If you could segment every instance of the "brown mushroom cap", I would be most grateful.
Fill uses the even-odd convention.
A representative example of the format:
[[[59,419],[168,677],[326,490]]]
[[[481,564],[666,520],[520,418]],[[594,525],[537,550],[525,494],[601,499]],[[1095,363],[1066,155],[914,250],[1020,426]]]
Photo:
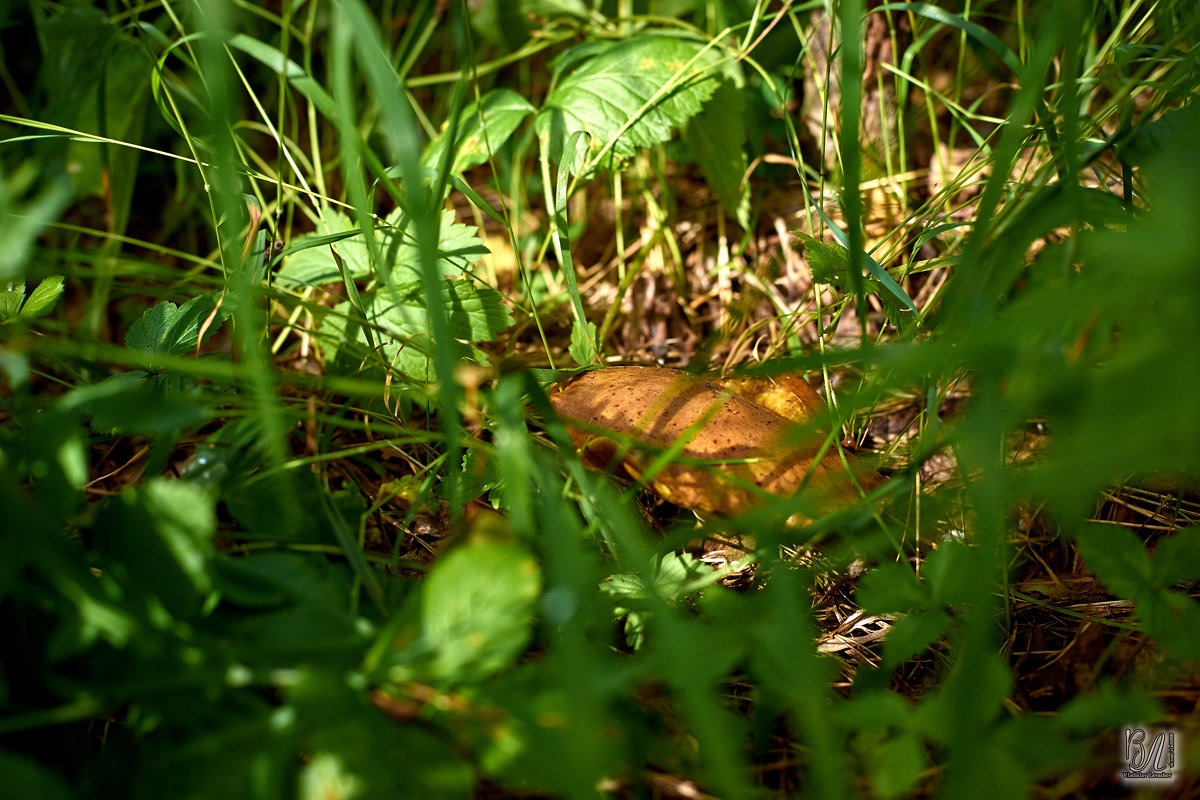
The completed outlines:
[[[673,461],[652,477],[649,484],[665,498],[682,506],[712,513],[733,514],[751,507],[762,501],[762,492],[791,498],[802,485],[813,510],[827,512],[855,501],[860,495],[850,473],[864,489],[876,485],[881,477],[846,453],[847,462],[834,446],[813,466],[823,441],[822,436],[795,439],[796,426],[822,413],[825,404],[801,378],[722,381],[659,367],[615,367],[584,373],[553,388],[549,398],[560,415],[583,426],[569,425],[569,432],[586,465],[599,470],[621,468],[636,479],[645,472],[658,452],[671,447],[681,436],[690,435],[680,455],[687,461],[734,462],[698,465]],[[618,465],[613,462],[622,451],[619,442],[603,435],[608,430],[649,446],[628,450]]]

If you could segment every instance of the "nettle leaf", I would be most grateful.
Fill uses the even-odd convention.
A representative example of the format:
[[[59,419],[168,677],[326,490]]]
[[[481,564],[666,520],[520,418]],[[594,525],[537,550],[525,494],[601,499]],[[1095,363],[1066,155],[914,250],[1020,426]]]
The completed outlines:
[[[328,211],[324,218],[325,228],[322,232],[298,237],[292,248],[294,254],[286,258],[276,277],[276,284],[284,289],[295,290],[310,286],[342,282],[342,275],[328,245],[337,252],[351,278],[366,279],[375,277],[366,242],[351,219],[338,211]],[[419,248],[411,230],[411,219],[400,209],[395,209],[374,231],[381,257],[391,269],[393,282],[402,283],[419,280],[421,275]],[[453,210],[442,210],[437,265],[442,275],[460,275],[490,251],[479,236],[477,227],[456,223]]]
[[[559,59],[559,69],[573,68],[549,94],[534,124],[542,142],[563,142],[580,129],[589,134],[593,154],[611,145],[611,156],[620,159],[631,157],[636,151],[668,140],[672,130],[687,123],[715,93],[722,79],[710,68],[718,56],[712,52],[701,54],[705,46],[697,41],[655,34],[610,44],[590,43],[569,50]]]
[[[132,350],[150,355],[150,369],[157,369],[159,363],[155,356],[181,356],[190,353],[217,330],[228,316],[228,310],[218,308],[217,299],[212,295],[200,295],[188,301],[180,307],[169,301],[161,302],[147,311],[131,325],[125,339],[126,346]]]
[[[514,544],[489,543],[461,546],[441,557],[422,587],[422,628],[434,655],[430,669],[436,677],[457,681],[485,678],[511,664],[524,650],[531,638],[533,619],[541,586],[541,577],[537,562],[524,547]]]
[[[830,285],[843,295],[854,294],[853,274],[854,267],[848,249],[841,244],[825,241],[801,232],[794,232],[802,241],[805,254],[812,272],[814,283]],[[917,311],[911,300],[897,282],[876,262],[868,255],[864,253],[864,262],[869,274],[861,278],[864,291],[875,295],[879,300],[890,323],[901,329],[910,327],[913,321],[910,312]]]
[[[451,172],[456,173],[483,163],[508,140],[524,119],[536,110],[525,98],[508,89],[494,89],[483,96],[479,103],[471,103],[462,113],[458,130]],[[445,145],[444,134],[434,139],[426,148],[422,156],[422,164],[432,167],[436,166]]]
[[[848,250],[838,244],[824,241],[802,232],[794,232],[803,243],[803,247],[812,275],[813,283],[833,286],[840,291],[845,292],[845,286],[850,282],[852,266]]]

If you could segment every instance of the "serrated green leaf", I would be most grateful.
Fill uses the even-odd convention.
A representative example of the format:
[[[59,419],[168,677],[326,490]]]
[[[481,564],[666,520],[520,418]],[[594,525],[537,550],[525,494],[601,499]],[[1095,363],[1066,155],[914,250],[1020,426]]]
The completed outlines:
[[[487,161],[490,155],[503,145],[526,117],[534,112],[535,108],[524,98],[509,89],[494,89],[483,96],[479,103],[471,103],[462,113],[451,171],[456,173]],[[435,166],[444,146],[444,134],[434,139],[426,148],[421,162],[427,166]]]
[[[20,311],[20,318],[25,319],[32,319],[49,311],[63,292],[64,276],[58,275],[52,275],[42,280],[29,297]]]
[[[699,114],[691,118],[683,129],[683,137],[698,165],[728,214],[744,228],[749,226],[749,186],[742,183],[747,167],[745,151],[745,102],[742,88],[728,80],[722,80],[714,95],[703,107]]]
[[[374,277],[367,245],[351,219],[338,211],[330,211],[325,214],[322,232],[298,237],[292,247],[293,255],[286,258],[276,277],[277,285],[284,289],[295,290],[310,286],[342,282],[342,275],[329,249],[331,244],[342,260],[352,279],[365,279]],[[393,283],[397,285],[420,280],[420,253],[411,231],[411,221],[400,208],[390,214],[375,230],[376,240],[382,257],[391,269]],[[475,227],[456,222],[454,211],[442,210],[438,254],[438,268],[444,276],[460,274],[489,252]]]
[[[201,295],[188,300],[181,308],[168,301],[164,301],[147,310],[140,318],[131,325],[125,339],[128,349],[151,355],[150,368],[157,369],[158,362],[155,356],[182,356],[194,351],[200,344],[219,329],[224,320],[228,318],[228,311],[217,307],[218,300],[213,295]]]
[[[364,301],[370,324],[382,329],[377,358],[390,367],[419,382],[433,382],[437,377],[431,359],[433,345],[430,338],[427,305],[422,285],[417,281],[392,289],[387,289],[365,296]],[[451,333],[455,338],[442,345],[451,349],[456,360],[485,364],[489,363],[486,354],[469,343],[493,340],[514,321],[501,295],[490,287],[478,286],[467,280],[445,280],[442,286],[441,302],[447,310]],[[319,324],[318,339],[325,351],[327,360],[356,371],[372,357],[360,322],[353,319],[354,312],[348,303],[341,303]]]
[[[635,573],[617,573],[600,585],[603,592],[615,597],[634,599],[644,599],[651,596],[650,587],[653,587],[653,593],[668,601],[673,601],[681,597],[684,587],[701,575],[706,568],[704,564],[696,560],[691,554],[671,552],[662,556],[656,564],[648,583],[642,576]]]
[[[450,551],[439,560],[422,587],[422,627],[434,654],[430,669],[436,677],[457,681],[481,679],[495,673],[512,663],[524,650],[531,638],[533,617],[541,585],[541,577],[537,562],[527,550],[519,545],[490,543],[464,546]]]
[[[1143,543],[1132,533],[1123,527],[1092,525],[1077,534],[1077,546],[1087,565],[1095,574],[1114,594],[1127,599],[1138,599],[1150,596],[1155,588],[1150,558]]]
[[[568,352],[572,359],[581,366],[588,366],[598,363],[597,329],[595,324],[589,321],[582,324],[577,321],[572,325],[570,342]]]
[[[803,243],[803,247],[812,275],[813,282],[817,284],[830,285],[839,291],[845,292],[845,287],[850,278],[851,264],[848,249],[835,243],[826,242],[807,234],[796,232]]]
[[[126,347],[137,352],[156,354],[163,352],[163,344],[168,338],[172,327],[180,314],[178,308],[173,302],[165,301],[157,304],[143,313],[141,317],[132,324],[125,338]]]
[[[478,286],[467,280],[445,280],[441,287],[441,302],[447,313],[452,335],[457,339],[474,342],[495,340],[497,334],[512,324],[513,319],[500,294],[490,287]],[[428,303],[420,282],[412,282],[376,293],[372,306],[379,324],[401,336],[416,336],[428,333]]]
[[[705,47],[698,42],[669,36],[655,35],[625,40],[602,49],[593,43],[583,45],[586,60],[573,50],[565,53],[562,64],[576,65],[549,94],[534,124],[542,142],[564,141],[579,130],[588,133],[593,154],[611,146],[611,155],[619,159],[631,157],[637,150],[666,141],[674,129],[688,122],[714,93],[720,82],[719,76],[707,70],[716,55],[697,57]],[[577,172],[578,163],[570,165]]]

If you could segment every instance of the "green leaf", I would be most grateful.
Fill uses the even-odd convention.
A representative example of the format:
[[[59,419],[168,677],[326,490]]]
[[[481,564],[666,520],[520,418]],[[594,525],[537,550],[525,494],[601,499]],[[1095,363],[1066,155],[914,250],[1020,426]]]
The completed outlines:
[[[447,309],[452,336],[458,339],[474,342],[494,340],[498,334],[512,324],[513,318],[501,295],[490,287],[478,286],[468,280],[447,280],[442,282],[440,302]],[[379,292],[374,299],[374,310],[379,316],[377,321],[384,327],[402,336],[412,336],[426,333],[428,329],[427,301],[421,283],[414,282]]]
[[[1135,606],[1137,616],[1143,621],[1145,629],[1166,648],[1184,659],[1193,661],[1200,660],[1200,638],[1194,634],[1200,626],[1200,602],[1180,592],[1159,589],[1137,602]]]
[[[1153,571],[1154,583],[1163,588],[1168,588],[1179,582],[1200,580],[1200,527],[1194,526],[1174,533],[1160,542],[1156,547],[1153,559]]]
[[[483,163],[510,138],[512,134],[524,119],[536,110],[525,98],[508,89],[493,89],[484,95],[478,103],[472,103],[463,110],[450,172],[456,173]],[[435,167],[445,145],[443,133],[428,144],[422,156],[422,163],[427,166]]]
[[[195,350],[201,343],[218,330],[229,313],[224,309],[218,309],[216,297],[209,295],[201,295],[193,298],[180,307],[168,301],[161,302],[145,312],[130,328],[125,339],[126,346],[132,350],[150,355],[150,369],[158,369],[161,362],[155,356],[183,356]]]
[[[803,243],[803,247],[812,275],[813,283],[831,285],[843,293],[850,280],[851,264],[848,250],[838,244],[824,241],[805,233],[795,232]]]
[[[742,183],[747,167],[745,151],[745,103],[742,87],[729,80],[722,80],[712,98],[703,107],[700,113],[689,120],[683,130],[683,137],[698,165],[728,214],[744,228],[749,227],[749,186]]]
[[[815,283],[832,285],[842,294],[852,293],[852,272],[854,268],[849,251],[843,244],[826,242],[801,232],[794,232],[802,241]],[[863,260],[869,274],[865,279],[866,288],[878,297],[888,313],[889,320],[898,327],[906,323],[907,318],[897,313],[903,311],[916,313],[915,305],[904,290],[873,258],[864,252]]]
[[[594,322],[587,321],[582,324],[577,320],[572,326],[570,342],[568,352],[572,359],[581,366],[586,366],[598,363],[597,327]]]
[[[889,740],[873,751],[869,766],[872,782],[879,796],[886,799],[901,797],[907,794],[916,783],[926,766],[927,760],[925,748],[920,738],[912,734],[905,733]]]
[[[386,289],[364,297],[369,324],[383,330],[378,354],[372,355],[368,348],[361,322],[355,319],[353,310],[348,303],[339,304],[321,323],[318,337],[329,361],[335,363],[335,368],[357,370],[371,359],[421,382],[431,382],[437,378],[431,359],[433,345],[430,337],[427,304],[422,285],[417,281],[392,289]],[[498,334],[512,324],[512,316],[501,295],[490,287],[478,286],[467,280],[445,280],[442,285],[441,301],[447,310],[452,339],[439,345],[449,348],[456,359],[489,364],[486,354],[469,343],[495,340]]]
[[[672,131],[696,115],[717,89],[721,79],[708,68],[716,59],[716,53],[700,55],[705,48],[700,42],[660,35],[630,38],[608,46],[587,43],[564,53],[559,68],[574,67],[549,94],[534,124],[544,143],[564,142],[578,130],[589,134],[594,156],[611,147],[611,155],[619,159],[631,157],[637,150],[669,140]]]
[[[96,546],[102,557],[103,569],[128,593],[158,603],[176,618],[188,618],[198,612],[204,596],[212,587],[211,563],[216,522],[213,500],[199,488],[184,482],[151,479],[138,490],[125,490],[102,509],[95,526]]]
[[[933,643],[946,633],[950,622],[950,616],[940,608],[930,611],[920,612],[899,618],[891,626],[884,644],[884,668],[888,670],[893,669],[909,658],[923,652]]]
[[[971,550],[960,540],[951,539],[940,543],[937,548],[925,560],[922,573],[935,603],[947,605],[968,602],[971,596],[973,584],[981,570],[976,561],[977,552]]]
[[[25,297],[26,287],[24,281],[15,281],[0,293],[0,322],[8,322],[18,318]]]
[[[70,182],[65,178],[48,183],[38,191],[33,189],[43,167],[33,160],[25,161],[10,177],[0,172],[0,240],[5,244],[0,250],[0,283],[19,280],[32,253],[34,244],[42,229],[55,220],[71,199],[72,193]]]
[[[73,390],[64,398],[64,402],[90,416],[93,429],[103,433],[136,433],[144,435],[165,434],[208,421],[212,416],[212,409],[200,398],[179,392],[166,390],[163,385],[147,378],[146,373],[135,372],[112,376],[96,384]]]
[[[1140,599],[1151,595],[1155,588],[1150,558],[1142,542],[1132,533],[1123,527],[1113,526],[1091,525],[1079,532],[1077,536],[1077,546],[1087,565],[1114,594],[1126,599]]]
[[[52,275],[42,280],[37,287],[30,295],[20,313],[22,319],[32,319],[49,311],[63,292],[64,276],[58,275]]]
[[[63,776],[31,758],[4,750],[0,750],[0,772],[4,777],[5,791],[15,797],[40,798],[44,800],[70,800],[76,796]]]
[[[520,545],[490,543],[481,545],[468,545],[452,550],[438,561],[423,586],[421,619],[424,633],[435,654],[430,668],[435,677],[457,682],[482,679],[507,667],[524,651],[531,637],[533,616],[541,585],[540,570],[532,555]]]
[[[869,613],[876,614],[911,611],[911,609],[924,607],[929,601],[929,593],[925,586],[918,582],[911,568],[904,564],[889,562],[880,565],[863,576],[857,589],[856,596],[861,607]]]
[[[365,241],[350,218],[336,211],[329,211],[324,215],[323,232],[316,234],[307,234],[297,238],[276,277],[277,286],[293,291],[309,286],[342,282],[342,275],[327,245],[332,244],[353,279],[366,279],[375,277]],[[420,253],[411,230],[411,219],[400,209],[395,209],[374,231],[381,255],[391,270],[393,282],[397,285],[420,280]],[[443,275],[460,275],[489,252],[475,227],[456,222],[453,210],[442,210],[437,266]]]

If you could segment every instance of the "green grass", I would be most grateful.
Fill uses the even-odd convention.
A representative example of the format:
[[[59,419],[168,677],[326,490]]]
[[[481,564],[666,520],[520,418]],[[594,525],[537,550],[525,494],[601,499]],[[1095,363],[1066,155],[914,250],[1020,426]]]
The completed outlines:
[[[1187,2],[890,4],[871,10],[866,42],[839,38],[864,15],[864,3],[841,3],[824,26],[816,3],[686,2],[368,4],[325,0],[278,11],[241,3],[37,4],[0,11],[7,102],[0,109],[0,454],[0,772],[18,796],[286,797],[652,796],[684,780],[713,796],[1066,798],[1116,791],[1125,729],[1158,723],[1181,733],[1177,790],[1196,785],[1197,622],[1200,327],[1196,60],[1200,15]],[[831,398],[831,421],[890,477],[875,497],[798,529],[787,522],[804,501],[781,497],[736,518],[701,518],[583,467],[547,397],[548,383],[598,362],[652,362],[763,375],[799,370]],[[717,572],[697,557],[696,540],[743,537],[742,567]]]

